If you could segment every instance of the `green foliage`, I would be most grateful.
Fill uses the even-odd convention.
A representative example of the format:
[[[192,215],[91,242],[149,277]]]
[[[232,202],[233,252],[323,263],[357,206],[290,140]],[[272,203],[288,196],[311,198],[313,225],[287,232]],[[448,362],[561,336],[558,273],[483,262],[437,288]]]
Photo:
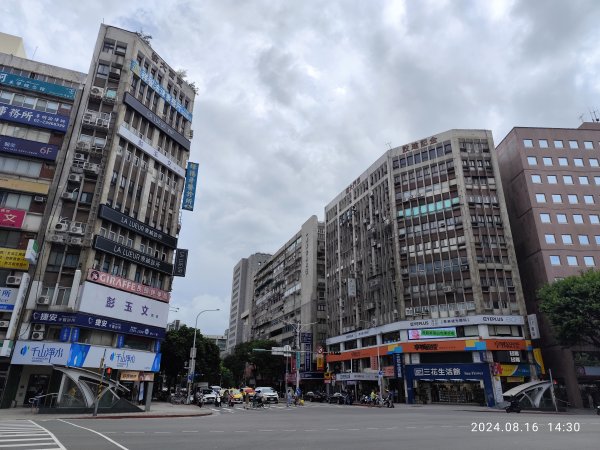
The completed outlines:
[[[577,276],[572,276],[544,286],[538,292],[538,296],[541,300],[540,309],[548,318],[552,324],[558,341],[565,346],[583,345],[590,344],[600,347],[600,272],[591,270]]]
[[[256,369],[254,375],[257,379],[261,380],[261,384],[272,385],[277,380],[281,378],[285,368],[284,357],[271,355],[270,352],[254,352],[253,349],[269,349],[279,346],[277,342],[270,340],[257,340],[239,344],[235,347],[232,353],[225,358],[223,364],[230,372],[233,377],[234,386],[245,384],[249,381],[244,378],[245,373],[246,363],[253,364]]]
[[[167,332],[165,340],[162,345],[161,371],[165,373],[167,380],[167,384],[171,386],[175,385],[179,376],[187,376],[187,369],[184,367],[186,362],[189,361],[190,350],[193,344],[194,329],[184,325],[180,329]],[[195,370],[197,381],[207,381],[211,384],[217,384],[220,379],[220,368],[221,362],[219,354],[219,349],[215,343],[204,338],[198,330],[196,337],[196,365]]]

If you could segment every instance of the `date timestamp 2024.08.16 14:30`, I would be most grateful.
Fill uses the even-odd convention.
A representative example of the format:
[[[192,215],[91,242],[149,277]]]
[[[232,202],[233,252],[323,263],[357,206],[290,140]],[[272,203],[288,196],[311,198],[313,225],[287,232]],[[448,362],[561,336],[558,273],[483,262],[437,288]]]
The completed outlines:
[[[489,432],[505,432],[509,433],[532,432],[540,432],[542,431],[556,433],[576,433],[581,430],[581,426],[579,422],[546,422],[544,423],[532,422],[471,422],[471,432],[478,432],[482,433]]]

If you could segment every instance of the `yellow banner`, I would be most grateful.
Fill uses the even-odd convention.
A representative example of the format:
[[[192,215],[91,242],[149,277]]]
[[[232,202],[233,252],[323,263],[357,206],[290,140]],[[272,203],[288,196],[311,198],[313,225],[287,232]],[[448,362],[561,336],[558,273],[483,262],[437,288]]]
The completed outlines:
[[[545,374],[545,368],[542,356],[541,349],[537,348],[533,348],[533,354],[535,362],[540,366],[541,372],[543,374]]]
[[[13,269],[23,270],[27,271],[29,268],[29,262],[25,261],[25,256],[26,250],[19,250],[7,248],[0,248],[0,268],[4,268]]]
[[[317,365],[317,371],[325,370],[324,369],[324,357],[322,354],[318,354],[316,359]]]

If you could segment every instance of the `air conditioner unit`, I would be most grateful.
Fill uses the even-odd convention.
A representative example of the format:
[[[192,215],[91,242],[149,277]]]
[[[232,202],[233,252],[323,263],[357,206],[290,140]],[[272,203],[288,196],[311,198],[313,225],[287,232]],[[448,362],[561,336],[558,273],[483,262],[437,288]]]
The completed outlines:
[[[49,239],[50,239],[51,242],[54,242],[61,243],[65,241],[65,236],[61,235],[58,235],[54,234],[56,235],[51,235]]]
[[[78,141],[76,145],[76,148],[79,149],[83,149],[83,150],[91,148],[90,147],[90,142],[84,141]]]
[[[190,129],[187,133],[187,138],[189,139],[193,139],[194,133],[194,131]]]
[[[101,97],[103,96],[105,91],[104,89],[99,87],[94,86],[91,88],[90,95],[96,97]]]
[[[515,290],[515,286],[508,286],[507,289],[510,292],[514,292]]]
[[[36,303],[39,305],[49,305],[50,303],[50,297],[48,296],[41,296],[37,298]]]
[[[76,197],[77,193],[75,192],[63,192],[61,196],[62,199],[69,200],[74,200]]]
[[[46,328],[44,324],[34,324],[33,327],[33,331],[36,332],[44,332]]]
[[[85,154],[81,153],[75,153],[74,158],[75,160],[82,161],[86,161],[86,157]]]
[[[96,125],[104,128],[108,128],[108,120],[99,118],[97,119],[96,120]]]
[[[443,292],[447,293],[451,293],[454,292],[454,287],[452,286],[444,286],[443,288]]]
[[[405,315],[408,316],[412,316],[414,315],[413,308],[406,308],[405,311]]]
[[[63,222],[60,222],[56,223],[54,228],[56,232],[57,231],[67,231],[69,227],[69,226],[67,223]]]
[[[37,340],[39,341],[44,339],[44,333],[42,332],[32,332],[31,336],[31,340]]]
[[[35,202],[42,203],[46,201],[46,198],[43,196],[34,196],[33,201]]]
[[[69,231],[70,233],[83,235],[85,233],[83,227],[79,226],[72,226]]]
[[[75,174],[69,174],[68,176],[68,180],[69,182],[73,182],[80,183],[82,179],[83,178],[79,175]]]
[[[71,238],[69,242],[70,245],[83,245],[83,239],[81,238]]]
[[[6,284],[8,285],[19,286],[21,283],[22,278],[18,276],[8,276],[6,279]]]
[[[8,328],[9,324],[9,321],[7,320],[2,320],[4,321],[0,321],[0,328]]]

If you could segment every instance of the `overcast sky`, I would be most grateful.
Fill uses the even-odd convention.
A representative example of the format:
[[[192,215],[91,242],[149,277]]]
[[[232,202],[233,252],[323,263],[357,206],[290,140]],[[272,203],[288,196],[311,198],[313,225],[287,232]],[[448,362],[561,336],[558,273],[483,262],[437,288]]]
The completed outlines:
[[[513,126],[578,127],[581,115],[600,108],[600,26],[600,1],[483,1],[285,1],[63,0],[40,1],[0,1],[1,32],[22,36],[30,58],[87,73],[100,22],[153,35],[152,46],[173,68],[187,70],[188,79],[199,87],[194,109],[191,161],[201,164],[194,212],[184,212],[179,247],[191,249],[186,279],[175,279],[172,304],[180,307],[179,313],[171,313],[170,320],[179,319],[192,325],[197,312],[206,308],[221,308],[221,312],[201,314],[198,326],[204,334],[222,334],[228,325],[232,270],[239,260],[255,252],[275,253],[313,213],[323,220],[323,208],[387,149],[454,128],[492,129],[497,144]]]

